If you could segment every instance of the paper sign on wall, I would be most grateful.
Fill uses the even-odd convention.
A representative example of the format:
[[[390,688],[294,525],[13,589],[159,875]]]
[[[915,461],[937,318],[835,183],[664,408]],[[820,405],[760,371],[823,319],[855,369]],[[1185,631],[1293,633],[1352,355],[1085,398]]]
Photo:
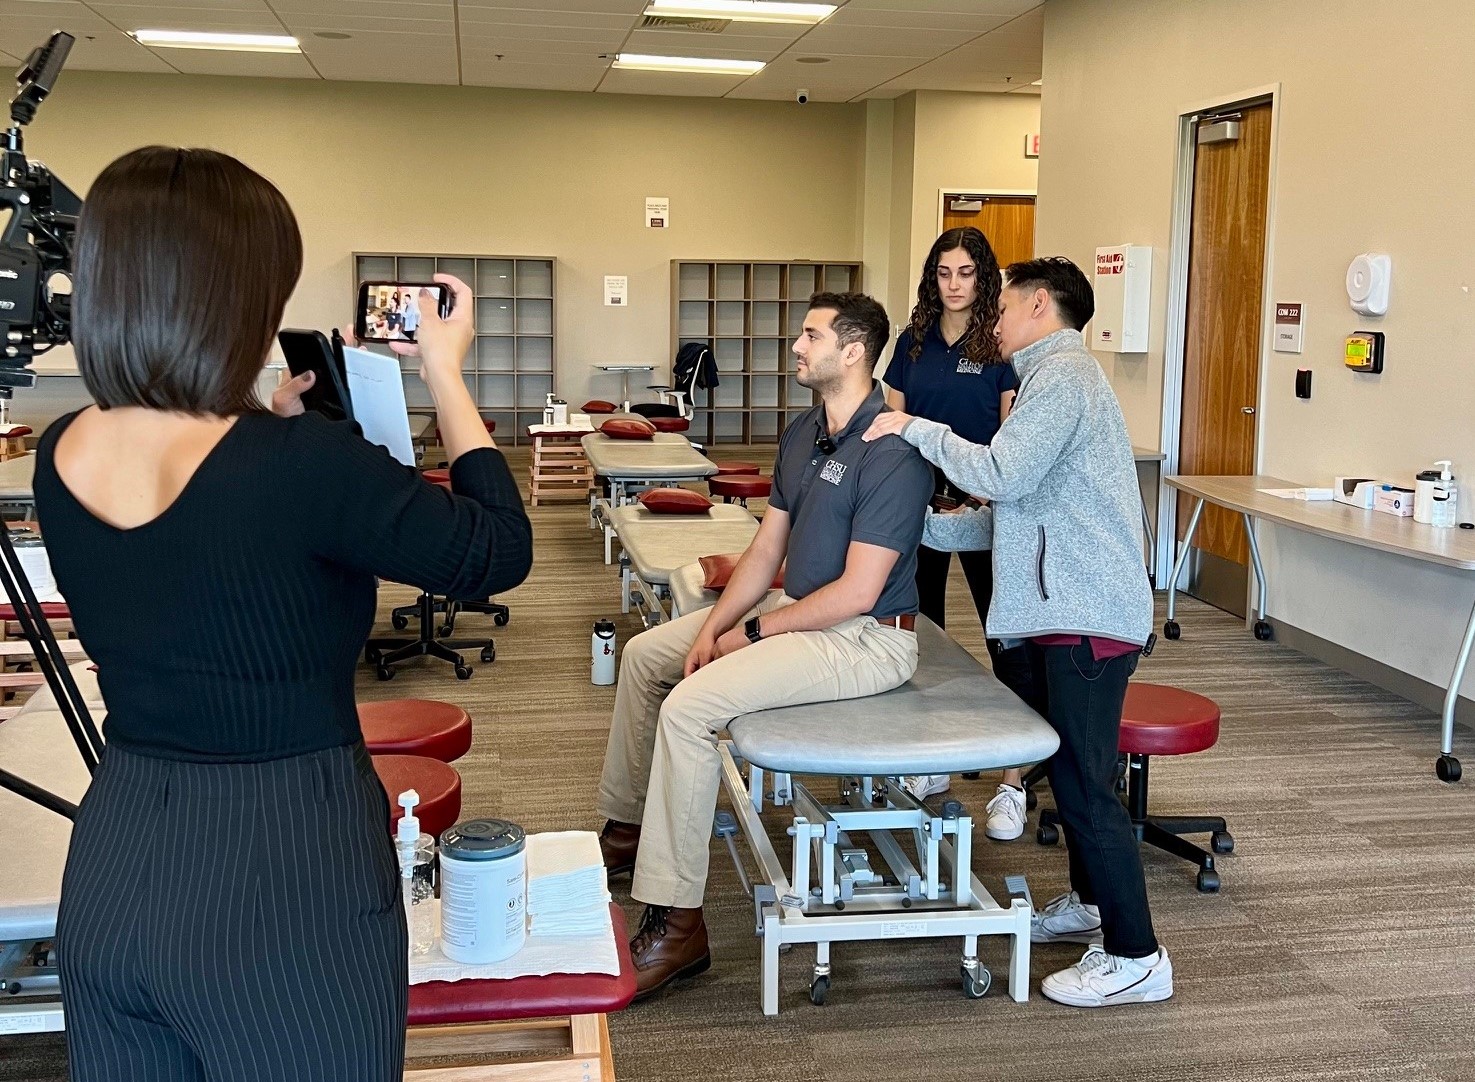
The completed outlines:
[[[669,228],[669,220],[670,202],[668,197],[647,197],[645,201],[645,215],[647,228]]]
[[[604,305],[624,307],[628,306],[628,276],[604,276]]]
[[[1299,302],[1276,302],[1275,308],[1274,337],[1273,349],[1278,352],[1299,354],[1303,352],[1302,346],[1304,325],[1303,304]]]

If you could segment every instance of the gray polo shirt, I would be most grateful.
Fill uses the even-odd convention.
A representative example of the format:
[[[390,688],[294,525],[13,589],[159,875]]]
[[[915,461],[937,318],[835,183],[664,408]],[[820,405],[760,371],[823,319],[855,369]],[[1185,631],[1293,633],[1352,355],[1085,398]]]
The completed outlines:
[[[774,468],[769,506],[786,512],[792,517],[785,574],[785,594],[798,600],[842,576],[849,544],[856,541],[888,548],[900,553],[869,616],[886,617],[917,612],[916,558],[933,481],[930,466],[905,440],[891,434],[869,444],[861,438],[878,413],[886,409],[881,385],[877,384],[842,432],[833,437],[834,451],[821,451],[820,442],[829,437],[823,403],[802,415],[784,430]]]

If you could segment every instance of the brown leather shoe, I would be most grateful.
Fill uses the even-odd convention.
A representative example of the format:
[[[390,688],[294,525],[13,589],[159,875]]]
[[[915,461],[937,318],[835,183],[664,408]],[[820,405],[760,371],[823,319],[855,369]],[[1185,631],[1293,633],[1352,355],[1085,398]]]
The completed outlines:
[[[629,824],[608,820],[599,836],[599,842],[607,875],[611,877],[632,872],[635,865],[641,831],[640,824]]]
[[[629,943],[637,974],[636,1002],[644,999],[676,980],[694,976],[706,971],[711,962],[702,908],[686,909],[650,905],[646,908],[638,933]]]

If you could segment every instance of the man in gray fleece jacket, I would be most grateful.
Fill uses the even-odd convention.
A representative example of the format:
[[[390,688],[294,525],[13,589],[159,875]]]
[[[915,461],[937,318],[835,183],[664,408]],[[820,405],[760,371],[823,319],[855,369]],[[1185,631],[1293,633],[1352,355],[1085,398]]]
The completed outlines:
[[[1090,943],[1080,962],[1043,980],[1042,993],[1059,1002],[1086,1007],[1165,1000],[1172,995],[1172,963],[1154,935],[1136,837],[1114,785],[1120,719],[1127,683],[1151,634],[1153,600],[1143,561],[1134,457],[1117,399],[1080,333],[1095,311],[1091,284],[1073,262],[1056,256],[1009,266],[996,331],[1003,357],[1013,364],[1021,382],[1012,410],[989,446],[969,443],[943,425],[897,412],[879,415],[864,438],[899,433],[960,488],[991,503],[985,509],[928,515],[925,544],[943,550],[993,549],[995,589],[986,625],[989,637],[1023,641],[1035,680],[1030,702],[1059,732],[1062,746],[1049,763],[1050,781],[1066,837],[1072,890],[1049,903],[1034,919],[1032,941]]]

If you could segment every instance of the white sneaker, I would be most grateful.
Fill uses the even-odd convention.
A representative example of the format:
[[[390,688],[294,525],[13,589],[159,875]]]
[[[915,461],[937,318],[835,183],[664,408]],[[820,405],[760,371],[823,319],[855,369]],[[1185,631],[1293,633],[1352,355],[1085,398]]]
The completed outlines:
[[[1173,996],[1172,966],[1165,948],[1160,946],[1156,956],[1140,959],[1131,959],[1109,954],[1098,944],[1092,944],[1076,965],[1047,976],[1041,984],[1042,995],[1057,1002],[1078,1007],[1094,1007],[1163,1001]]]
[[[985,829],[986,836],[994,840],[1007,841],[1019,838],[1024,832],[1026,813],[1026,796],[1022,790],[1002,783],[998,788],[996,796],[986,804],[987,818]]]
[[[1081,903],[1078,893],[1072,891],[1052,899],[1043,909],[1032,916],[1031,942],[1035,944],[1065,942],[1091,944],[1100,943],[1102,936],[1101,923],[1098,906]]]
[[[923,800],[930,796],[948,791],[950,787],[950,775],[921,775],[906,777],[903,781],[903,787],[917,800]]]

